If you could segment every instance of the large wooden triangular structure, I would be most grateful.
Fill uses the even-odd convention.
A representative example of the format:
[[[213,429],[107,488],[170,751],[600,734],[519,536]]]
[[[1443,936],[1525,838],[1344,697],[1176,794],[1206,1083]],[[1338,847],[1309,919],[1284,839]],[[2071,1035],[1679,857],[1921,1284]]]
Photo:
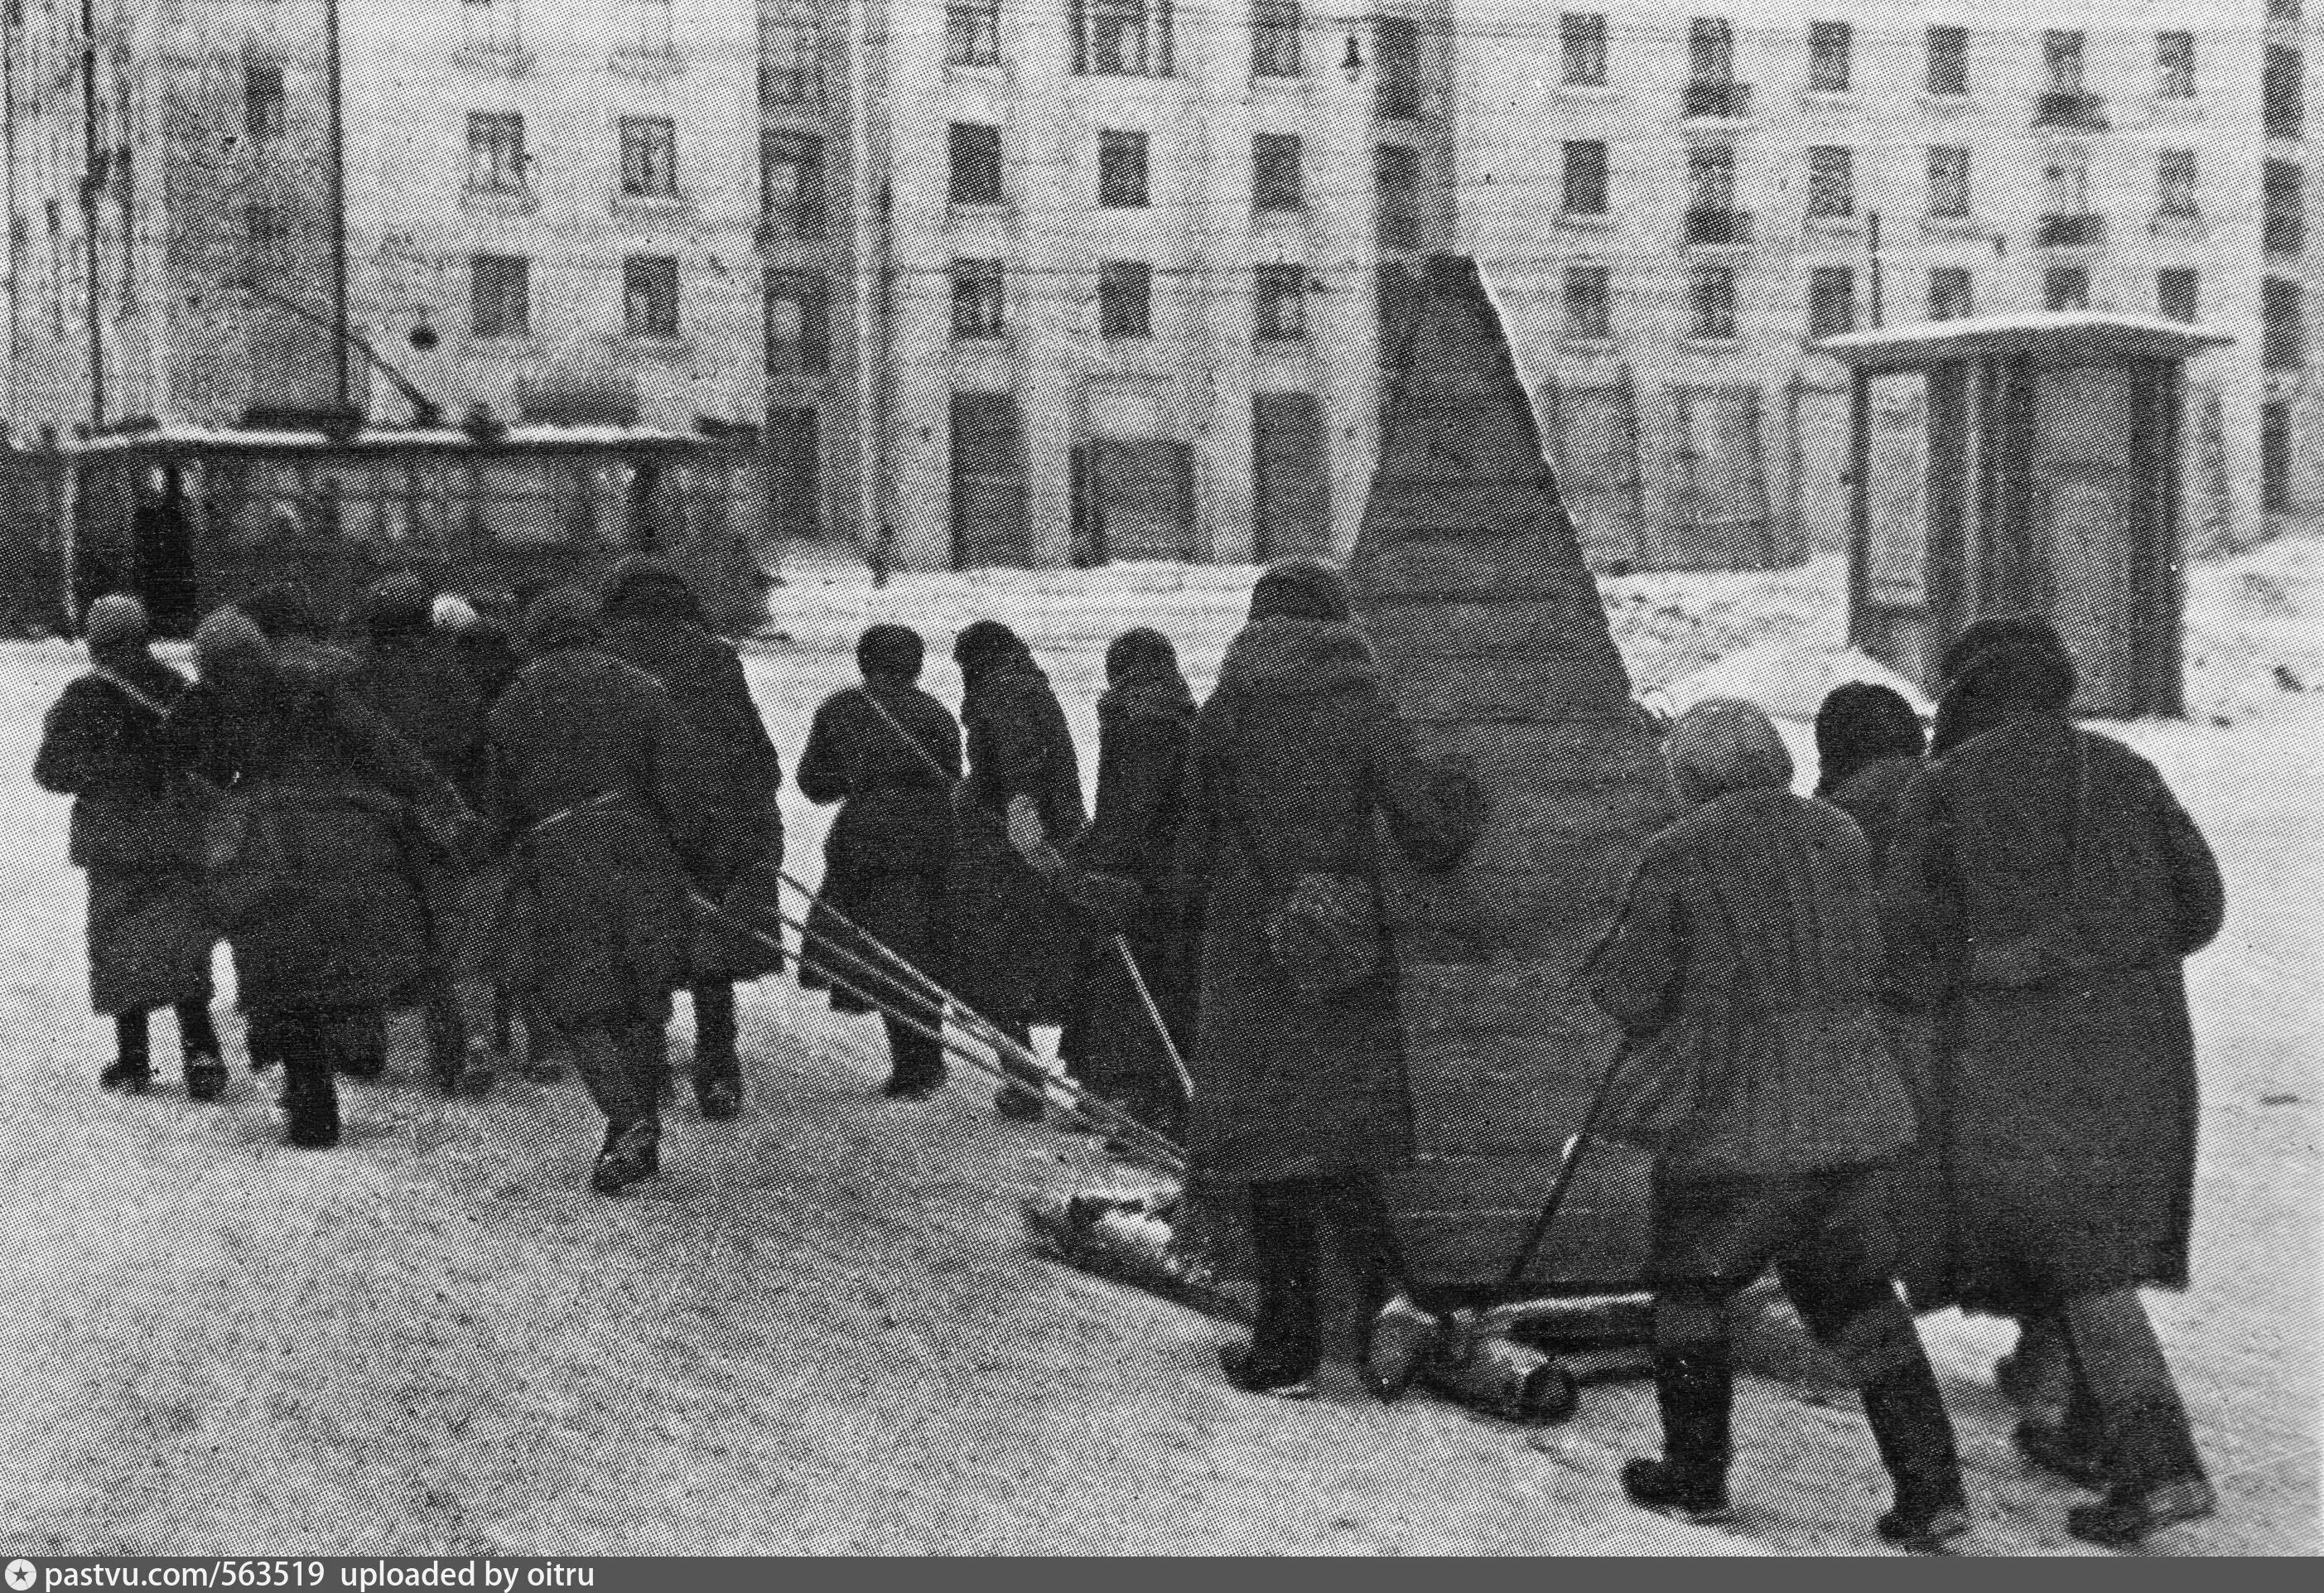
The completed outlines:
[[[1473,260],[1433,257],[1389,372],[1378,465],[1349,572],[1358,615],[1424,755],[1469,758],[1490,801],[1482,834],[1460,871],[1434,879],[1406,871],[1391,847],[1386,902],[1422,1159],[1389,1191],[1412,1265],[1424,1283],[1496,1284],[1536,1212],[1561,1149],[1576,1130],[1616,1034],[1575,980],[1581,960],[1608,923],[1642,842],[1669,814],[1655,730],[1637,707],[1496,311]],[[1644,1264],[1647,1218],[1645,1158],[1620,1145],[1595,1146],[1528,1281],[1535,1292],[1636,1287]]]

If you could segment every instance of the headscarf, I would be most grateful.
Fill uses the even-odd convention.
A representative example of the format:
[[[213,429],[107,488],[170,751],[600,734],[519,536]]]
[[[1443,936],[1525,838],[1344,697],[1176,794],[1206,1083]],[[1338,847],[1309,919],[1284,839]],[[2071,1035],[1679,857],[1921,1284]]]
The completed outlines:
[[[84,625],[84,639],[91,654],[143,648],[150,636],[150,623],[144,606],[134,596],[117,593],[102,596],[88,608]]]
[[[884,623],[872,625],[861,634],[855,653],[860,670],[867,679],[876,676],[908,683],[917,681],[925,659],[925,642],[916,631],[901,625]]]
[[[613,564],[598,589],[603,612],[608,618],[650,618],[699,623],[703,613],[698,598],[678,569],[658,557],[632,553]]]
[[[2070,705],[2079,680],[2075,666],[2054,626],[2044,617],[2028,615],[1994,617],[1972,623],[1948,650],[1943,662],[1949,682],[1937,711],[1931,755],[1941,758],[1966,741],[2025,712],[2063,713]],[[2006,655],[2006,661],[1996,667],[1989,662]]]
[[[1105,661],[1108,687],[1097,701],[1101,717],[1111,714],[1144,714],[1191,723],[1196,710],[1191,690],[1180,670],[1174,646],[1163,634],[1148,626],[1124,632],[1110,644]]]
[[[1774,724],[1757,705],[1738,699],[1709,699],[1690,708],[1673,723],[1664,746],[1664,755],[1679,795],[1689,805],[1702,804],[1730,792],[1764,789],[1787,790],[1794,773],[1791,756]]]
[[[579,586],[567,585],[550,588],[537,597],[526,613],[523,628],[523,650],[535,658],[560,648],[592,646],[602,639],[602,612],[597,596]]]
[[[1346,582],[1338,569],[1316,560],[1296,560],[1272,565],[1259,578],[1253,589],[1248,618],[1251,624],[1272,617],[1335,622],[1348,621],[1351,611]]]
[[[995,670],[1018,662],[1031,665],[1030,651],[1014,631],[1000,622],[990,619],[973,622],[956,635],[953,656],[969,687],[973,690],[978,682]]]
[[[1918,717],[1903,695],[1885,685],[1851,681],[1834,689],[1821,705],[1814,724],[1820,771],[1815,794],[1823,797],[1841,789],[1863,767],[1893,757],[1919,758],[1925,750],[1926,737]]]
[[[363,626],[375,641],[421,634],[430,627],[431,602],[427,585],[417,576],[407,572],[383,578],[367,589],[358,607],[358,616]]]

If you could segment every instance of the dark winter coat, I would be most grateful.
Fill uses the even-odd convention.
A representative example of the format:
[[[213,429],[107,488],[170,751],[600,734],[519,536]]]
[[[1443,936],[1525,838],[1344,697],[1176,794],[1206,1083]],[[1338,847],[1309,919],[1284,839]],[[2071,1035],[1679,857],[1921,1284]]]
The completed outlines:
[[[948,891],[948,919],[955,929],[950,951],[956,995],[990,1020],[1001,1023],[1064,1023],[1073,1016],[1078,955],[1084,926],[1078,909],[1018,853],[1006,832],[1006,811],[1012,798],[1030,799],[1051,844],[1063,847],[1088,821],[1074,744],[1062,709],[1045,675],[1022,647],[970,680],[962,710],[969,770],[954,799],[959,837]]]
[[[1383,694],[1370,648],[1358,628],[1345,621],[1269,617],[1245,626],[1226,654],[1217,690],[1199,713],[1189,754],[1176,863],[1178,888],[1190,917],[1200,917],[1199,990],[1188,1143],[1194,1174],[1223,1185],[1359,1172],[1407,1161],[1415,1139],[1391,968],[1353,990],[1314,1000],[1304,998],[1278,968],[1264,931],[1268,911],[1302,872],[1322,870],[1379,879],[1376,814],[1384,813],[1396,842],[1422,868],[1450,868],[1467,849],[1476,821],[1471,783],[1434,773],[1416,755],[1404,723]]]
[[[659,616],[608,616],[604,651],[659,681],[697,745],[706,786],[699,796],[705,814],[718,831],[716,845],[721,853],[749,861],[721,903],[722,915],[700,912],[689,959],[689,982],[751,979],[781,969],[779,880],[785,847],[779,802],[781,774],[778,755],[750,696],[744,671],[733,648],[688,621]]]
[[[1664,829],[1646,846],[1617,921],[1584,966],[1592,996],[1630,1035],[1633,1050],[1608,1101],[1607,1133],[1655,1152],[1659,1177],[1677,1183],[1709,1179],[1775,1180],[1890,1161],[1912,1142],[1915,1125],[1904,1073],[1870,1008],[1880,960],[1874,885],[1863,832],[1833,807],[1777,789],[1750,789],[1720,794]]]
[[[484,740],[484,706],[455,641],[431,631],[421,630],[372,637],[357,652],[358,665],[350,681],[351,689],[444,775],[464,792],[475,792],[480,783]]]
[[[1140,894],[1120,929],[1183,1058],[1194,1049],[1194,975],[1178,925],[1172,888],[1186,758],[1195,712],[1190,690],[1174,669],[1130,677],[1108,690],[1099,699],[1100,746],[1095,818],[1071,851],[1076,868],[1131,883]],[[1175,1129],[1181,1089],[1175,1069],[1115,945],[1115,925],[1095,924],[1083,950],[1082,1010],[1061,1039],[1059,1056],[1080,1083],[1160,1126]]]
[[[292,642],[281,646],[264,683],[228,690],[205,682],[189,689],[173,716],[172,736],[198,769],[228,792],[219,806],[245,821],[232,829],[239,842],[213,848],[212,896],[217,896],[219,862],[258,874],[265,886],[260,905],[220,923],[234,953],[240,1005],[250,1012],[391,1006],[414,1002],[432,963],[423,882],[445,859],[469,816],[456,792],[428,761],[347,688],[352,662],[344,653]]]
[[[653,678],[593,647],[571,644],[549,650],[522,671],[489,716],[490,820],[512,858],[503,952],[506,987],[535,996],[545,1016],[567,1029],[666,1019],[670,993],[687,978],[693,928],[688,889],[721,892],[742,863],[714,801],[718,783],[667,694]]]
[[[1869,844],[1869,861],[1873,879],[1877,882],[1884,870],[1892,844],[1898,804],[1904,788],[1923,765],[1919,757],[1900,755],[1880,759],[1857,769],[1835,789],[1820,794],[1856,820]]]
[[[2128,1284],[2186,1285],[2199,1087],[2181,962],[2217,935],[2225,912],[2223,883],[2207,843],[2150,764],[2120,744],[2044,713],[2022,716],[1964,742],[1907,788],[1883,894],[1890,986],[1936,1016],[1931,1180],[1925,1198],[1903,1207],[1908,1286],[1923,1310],[1952,1302],[1998,1311]]]
[[[107,1015],[210,997],[213,933],[202,907],[196,859],[203,801],[171,755],[165,732],[165,711],[186,690],[187,681],[173,669],[149,655],[119,665],[119,682],[94,671],[70,683],[47,715],[32,773],[43,789],[74,797],[69,829],[69,861],[86,871],[88,894],[87,937],[92,1008]]]
[[[911,995],[909,983],[891,983],[879,974],[886,960],[855,932],[860,930],[943,986],[950,983],[945,930],[945,892],[954,850],[954,785],[962,769],[961,732],[954,716],[934,698],[900,680],[874,676],[825,700],[815,717],[798,767],[798,787],[812,801],[842,803],[825,845],[825,866],[798,970],[803,987],[829,990],[835,1010],[863,1013],[874,1005],[839,986],[844,981],[925,1020],[938,1014]]]

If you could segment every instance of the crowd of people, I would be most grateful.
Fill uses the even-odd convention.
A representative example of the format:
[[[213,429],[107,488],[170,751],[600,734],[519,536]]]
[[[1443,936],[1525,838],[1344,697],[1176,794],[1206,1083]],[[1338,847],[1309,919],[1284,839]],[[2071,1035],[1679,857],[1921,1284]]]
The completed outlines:
[[[1300,560],[1265,571],[1209,698],[1198,705],[1165,635],[1132,628],[1108,648],[1093,807],[1062,705],[1028,646],[1002,623],[977,620],[953,641],[965,690],[957,715],[918,685],[926,643],[906,625],[873,625],[856,648],[861,679],[818,707],[796,772],[804,795],[837,810],[803,926],[786,917],[779,761],[728,647],[668,565],[640,556],[521,606],[385,579],[334,629],[293,587],[258,591],[200,622],[190,682],[152,654],[136,600],[106,596],[86,616],[90,666],[50,711],[35,778],[73,799],[71,859],[87,873],[92,1005],[116,1030],[106,1088],[143,1090],[152,1078],[150,1014],[175,1011],[189,1096],[216,1099],[228,1078],[209,1013],[213,944],[230,946],[254,1068],[280,1068],[285,1140],[327,1147],[339,1136],[337,1078],[378,1075],[390,1009],[424,1010],[430,1070],[446,1092],[481,1091],[508,1065],[552,1079],[568,1056],[607,1122],[592,1182],[609,1194],[658,1172],[673,998],[692,1002],[696,1104],[713,1121],[742,1109],[734,986],[784,968],[788,923],[799,982],[886,1026],[889,1098],[916,1101],[943,1087],[964,1013],[992,1039],[1001,1116],[1034,1121],[1053,1108],[1030,1032],[1053,1025],[1072,1092],[1185,1146],[1188,1176],[1246,1201],[1258,1299],[1251,1338],[1220,1352],[1235,1387],[1277,1397],[1311,1395],[1318,1363],[1321,1228],[1343,1232],[1368,1315],[1416,1301],[1382,1181],[1413,1155],[1413,1110],[1378,894],[1384,847],[1426,872],[1458,866],[1493,803],[1467,767],[1420,756],[1332,567]],[[1654,1153],[1655,1377],[1665,1448],[1622,1475],[1638,1505],[1702,1521],[1726,1514],[1734,1385],[1728,1303],[1771,1265],[1811,1331],[1853,1376],[1896,1494],[1880,1535],[1933,1551],[1969,1528],[1953,1431],[1914,1315],[1950,1305],[2016,1319],[2020,1342],[1997,1370],[2026,1459],[2103,1495],[2069,1514],[2074,1534],[2118,1545],[2215,1507],[2181,1403],[2136,1290],[2186,1286],[2197,1084],[2181,964],[2219,931],[2224,891],[2211,854],[2151,764],[2070,722],[2074,664],[2044,621],[1982,620],[1951,648],[1932,741],[1905,699],[1880,686],[1843,686],[1818,715],[1815,796],[1794,795],[1792,757],[1766,714],[1738,699],[1699,703],[1663,728],[1674,819],[1648,844],[1582,984],[1628,1040],[1607,1103],[1608,1131]]]

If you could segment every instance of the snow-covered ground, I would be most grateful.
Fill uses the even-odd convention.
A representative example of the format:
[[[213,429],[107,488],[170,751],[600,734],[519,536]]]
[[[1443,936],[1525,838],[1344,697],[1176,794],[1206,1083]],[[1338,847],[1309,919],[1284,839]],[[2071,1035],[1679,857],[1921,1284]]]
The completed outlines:
[[[98,1095],[102,1031],[85,1011],[78,880],[63,867],[65,806],[19,780],[0,785],[0,821],[21,843],[0,856],[0,1031],[10,1042],[0,1111],[15,1292],[0,1338],[20,1396],[0,1409],[0,1510],[26,1551],[727,1551],[805,1550],[1179,1551],[1858,1551],[1882,1485],[1853,1403],[1822,1385],[1755,1384],[1739,1407],[1741,1523],[1722,1533],[1673,1527],[1624,1507],[1612,1472],[1653,1442],[1652,1394],[1637,1385],[1594,1389],[1568,1426],[1527,1437],[1428,1402],[1376,1409],[1345,1379],[1304,1408],[1231,1395],[1209,1359],[1214,1323],[1028,1256],[1014,1213],[1023,1194],[1105,1177],[1084,1142],[994,1122],[973,1079],[918,1109],[874,1104],[875,1032],[770,980],[743,998],[750,1112],[730,1127],[673,1118],[666,1177],[614,1203],[581,1190],[595,1126],[576,1086],[510,1083],[486,1103],[444,1105],[410,1076],[349,1090],[349,1143],[324,1156],[276,1148],[261,1090],[242,1078],[219,1107]],[[2290,541],[2189,573],[2190,719],[2111,727],[2153,758],[2215,841],[2230,881],[2228,931],[2192,968],[2206,1109],[2193,1290],[2153,1303],[2226,1502],[2219,1518],[2159,1538],[2159,1552],[2313,1551],[2318,1547],[2319,944],[2324,884],[2310,800],[2324,736],[2324,547]],[[929,689],[957,699],[946,646],[958,625],[989,614],[1019,626],[1050,670],[1091,759],[1104,642],[1128,625],[1155,624],[1177,640],[1201,690],[1243,611],[1252,571],[1170,567],[900,577],[882,593],[838,562],[791,569],[748,669],[777,746],[794,759],[816,700],[850,678],[853,638],[875,617],[914,623],[930,640]],[[1604,582],[1608,610],[1639,690],[1754,695],[1788,720],[1808,776],[1804,718],[1827,685],[1862,671],[1841,650],[1838,562],[1768,575],[1642,575]],[[1997,1328],[1945,1314],[1927,1325],[1962,1435],[1985,1551],[2072,1552],[2060,1523],[2075,1495],[2021,1469],[1988,1381]],[[0,644],[0,765],[28,769],[41,712],[78,662],[62,644]],[[794,869],[813,878],[827,812],[789,799]]]

